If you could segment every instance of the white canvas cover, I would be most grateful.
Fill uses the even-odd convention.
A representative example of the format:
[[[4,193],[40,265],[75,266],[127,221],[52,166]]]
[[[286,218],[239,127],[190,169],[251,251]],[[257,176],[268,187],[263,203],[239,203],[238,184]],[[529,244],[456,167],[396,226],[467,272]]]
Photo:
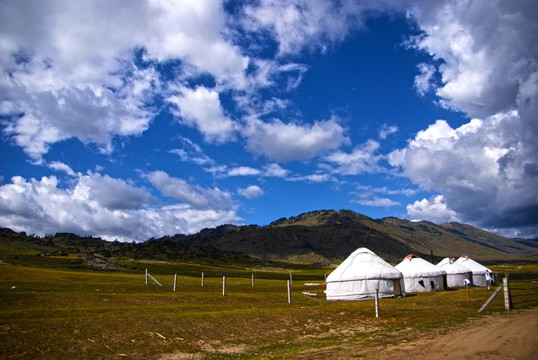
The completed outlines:
[[[326,291],[327,300],[359,300],[375,297],[376,288],[379,289],[379,297],[405,296],[405,293],[402,273],[369,250],[365,248],[359,248],[350,255],[327,277],[326,284]]]
[[[472,272],[467,268],[460,264],[456,262],[454,258],[450,258],[446,257],[436,265],[446,271],[447,275],[447,287],[451,288],[458,287],[464,287],[464,280],[472,281]]]
[[[468,269],[472,271],[472,278],[473,276],[472,282],[474,286],[487,286],[486,277],[486,272],[493,273],[490,269],[482,265],[467,256],[463,255],[455,261]]]
[[[401,271],[404,277],[405,289],[406,292],[420,292],[445,290],[445,285],[444,277],[446,273],[444,270],[423,259],[410,254],[404,258],[402,262],[395,266],[395,268]]]

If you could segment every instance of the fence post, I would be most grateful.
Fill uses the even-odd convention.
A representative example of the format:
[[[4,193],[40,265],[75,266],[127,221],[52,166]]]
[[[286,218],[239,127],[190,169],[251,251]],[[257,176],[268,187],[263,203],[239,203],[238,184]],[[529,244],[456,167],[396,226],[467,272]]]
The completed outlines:
[[[500,291],[503,287],[503,285],[500,285],[497,289],[483,305],[478,311],[478,313],[479,313],[483,312],[486,308],[492,301]]]
[[[291,303],[291,291],[290,280],[287,280],[287,287],[288,299],[288,303]]]
[[[379,290],[380,289],[376,288],[375,297],[375,308],[376,318],[380,317],[379,316]]]
[[[174,293],[176,291],[177,277],[177,272],[174,276],[174,280],[173,289]]]
[[[254,275],[252,272],[251,279],[251,286],[254,287]]]
[[[145,283],[147,286],[148,282],[148,272],[146,268],[145,270]]]
[[[201,287],[204,287],[204,272],[202,272],[201,277]]]
[[[509,273],[505,273],[505,278],[503,279],[504,295],[505,309],[507,310],[511,310],[512,308],[511,296],[510,292],[509,283]]]
[[[292,274],[290,271],[289,275],[290,281],[289,279],[290,283],[290,287],[293,283]]]
[[[225,296],[226,290],[226,276],[223,276],[223,288],[222,295]]]

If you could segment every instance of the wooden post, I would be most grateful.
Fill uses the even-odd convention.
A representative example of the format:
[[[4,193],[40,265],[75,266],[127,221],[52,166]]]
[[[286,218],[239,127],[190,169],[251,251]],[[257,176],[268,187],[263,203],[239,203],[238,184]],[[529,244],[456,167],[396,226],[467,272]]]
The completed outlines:
[[[201,287],[204,287],[204,272],[202,272],[201,277]]]
[[[148,282],[148,272],[146,268],[145,270],[145,283],[147,286]]]
[[[288,303],[291,303],[291,287],[290,280],[287,280],[287,287],[288,299]]]
[[[510,292],[509,283],[509,274],[507,273],[505,273],[505,278],[503,279],[504,293],[504,297],[505,309],[507,310],[511,310],[512,308],[511,296]]]
[[[292,285],[293,281],[292,277],[292,273],[290,271],[289,275],[290,279],[289,282],[290,280],[290,287]]]
[[[222,295],[225,296],[226,292],[226,276],[223,276],[223,288]]]
[[[251,279],[251,286],[254,287],[254,275],[252,272]]]
[[[379,290],[380,289],[376,288],[375,297],[375,308],[376,318],[380,317],[379,316]]]
[[[327,278],[327,274],[325,272],[324,275],[324,279],[326,283]]]
[[[492,301],[500,291],[503,287],[503,285],[500,285],[496,290],[484,304],[478,311],[478,313],[479,313],[483,312],[486,308]]]
[[[158,285],[162,287],[162,284],[161,284],[149,273],[147,274],[150,279],[152,280]]]
[[[174,280],[173,289],[174,293],[176,291],[177,277],[177,272],[174,276]]]

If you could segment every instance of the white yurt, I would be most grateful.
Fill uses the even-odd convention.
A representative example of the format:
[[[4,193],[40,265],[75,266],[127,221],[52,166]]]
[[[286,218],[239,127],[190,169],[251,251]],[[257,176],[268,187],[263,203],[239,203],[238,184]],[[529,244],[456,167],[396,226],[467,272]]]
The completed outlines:
[[[461,287],[465,287],[464,280],[472,281],[472,272],[467,268],[460,264],[455,261],[455,258],[445,258],[436,265],[443,269],[447,274],[447,288]]]
[[[356,250],[333,271],[326,279],[326,291],[327,300],[359,300],[375,297],[376,289],[379,289],[379,297],[384,297],[405,296],[405,291],[402,273],[379,257],[367,248],[360,248]]]
[[[482,265],[467,256],[463,255],[455,261],[459,264],[471,270],[472,274],[472,284],[475,286],[487,286],[486,276],[486,272],[493,273],[490,269]]]
[[[445,290],[445,280],[446,272],[442,269],[427,261],[412,254],[411,254],[402,259],[404,260],[394,267],[403,273],[404,279],[405,291],[409,293],[414,292],[421,292]]]

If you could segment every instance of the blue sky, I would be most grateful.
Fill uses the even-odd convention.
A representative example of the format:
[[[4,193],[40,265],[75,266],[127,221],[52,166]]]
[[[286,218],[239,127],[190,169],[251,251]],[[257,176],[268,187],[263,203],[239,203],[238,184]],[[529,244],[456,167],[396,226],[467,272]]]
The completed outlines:
[[[538,105],[538,8],[530,1],[508,2],[500,1],[215,1],[0,1],[0,126],[0,226],[41,235],[63,231],[125,241],[142,241],[152,237],[196,231],[226,223],[265,225],[277,219],[319,209],[350,209],[374,218],[390,216],[439,223],[457,220],[507,236],[538,237]]]

